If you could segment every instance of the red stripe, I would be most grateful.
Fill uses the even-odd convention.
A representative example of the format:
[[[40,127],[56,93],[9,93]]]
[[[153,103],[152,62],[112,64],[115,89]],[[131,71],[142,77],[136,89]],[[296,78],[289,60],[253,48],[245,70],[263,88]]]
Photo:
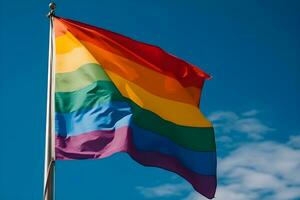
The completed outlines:
[[[195,66],[167,53],[160,48],[155,46],[139,42],[129,38],[113,32],[75,21],[61,18],[56,18],[61,22],[67,27],[68,31],[70,31],[77,39],[85,41],[90,42],[113,53],[117,54],[132,60],[144,66],[168,76],[172,77],[176,79],[185,87],[193,86],[201,89],[203,85],[205,79],[211,78],[210,76]]]

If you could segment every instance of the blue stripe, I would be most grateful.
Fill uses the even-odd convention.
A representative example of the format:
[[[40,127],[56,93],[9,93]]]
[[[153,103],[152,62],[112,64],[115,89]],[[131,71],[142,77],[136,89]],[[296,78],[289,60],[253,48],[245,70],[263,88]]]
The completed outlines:
[[[199,174],[206,175],[216,175],[216,152],[198,152],[187,149],[178,145],[167,138],[155,133],[146,130],[134,125],[131,119],[132,114],[130,108],[126,102],[114,102],[113,103],[109,103],[96,107],[70,113],[56,113],[56,134],[60,136],[73,136],[82,134],[97,130],[104,130],[111,131],[126,126],[132,129],[133,143],[137,150],[156,152],[177,158],[185,167]]]
[[[69,113],[55,113],[55,131],[57,135],[65,137],[68,136],[73,136],[92,131],[99,130],[113,131],[115,129],[120,127],[129,126],[132,114],[130,106],[125,102],[109,102],[111,103],[102,104],[96,107],[73,112]]]
[[[204,175],[216,175],[216,152],[198,152],[192,151],[178,145],[167,138],[143,129],[136,126],[131,126],[133,134],[133,143],[138,150],[156,152],[175,157],[186,167],[195,172]]]

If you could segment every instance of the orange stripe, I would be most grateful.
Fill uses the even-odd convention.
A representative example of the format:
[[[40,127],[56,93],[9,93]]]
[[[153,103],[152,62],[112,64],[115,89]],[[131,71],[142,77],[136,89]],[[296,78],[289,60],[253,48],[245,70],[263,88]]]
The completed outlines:
[[[202,88],[203,83],[205,79],[209,77],[209,75],[205,74],[202,70],[192,65],[165,52],[159,48],[154,46],[139,42],[126,37],[106,30],[70,20],[64,19],[59,19],[76,38],[82,41],[86,41],[94,44],[100,47],[113,53],[127,58],[148,68],[156,71],[165,75],[175,78],[185,87],[194,86],[192,87]]]
[[[202,87],[201,89],[194,87],[190,86],[192,87],[187,87],[185,88],[186,92],[188,92],[191,96],[191,97],[193,100],[195,104],[195,105],[199,106],[201,93],[202,93]]]
[[[58,37],[64,35],[67,31],[66,27],[64,26],[62,22],[61,22],[56,18],[54,18],[54,28],[55,36]]]
[[[96,60],[102,65],[104,69],[111,71],[134,83],[156,95],[166,98],[198,106],[197,99],[193,99],[195,92],[200,93],[199,89],[194,88],[193,95],[190,95],[180,84],[176,79],[163,75],[122,57],[105,50],[94,45],[90,43],[81,41],[81,42],[93,55]]]
[[[178,101],[198,106],[200,93],[200,89],[195,87],[189,87],[186,89],[175,79],[171,77],[163,75],[146,67],[140,65],[128,59],[112,53],[93,44],[76,39],[68,30],[64,35],[56,38],[56,55],[57,53],[56,62],[56,72],[61,73],[70,72],[75,70],[84,64],[100,62],[103,67],[120,75],[128,80],[137,84],[143,88],[150,91],[154,94],[163,97],[169,98]]]
[[[98,47],[90,43],[78,41],[71,33],[67,32],[66,34],[56,39],[56,73],[65,73],[75,71],[84,64],[93,63],[100,63],[105,70],[108,70],[113,72],[149,91],[155,95],[193,105],[198,106],[198,98],[194,99],[194,96],[198,96],[200,92],[198,88],[193,88],[193,94],[190,94],[189,91],[182,87],[176,79],[163,75],[138,64],[132,61]]]
[[[112,57],[110,56],[106,57],[102,55],[111,55],[112,53],[107,51],[99,46],[89,42],[81,41],[74,37],[61,22],[55,19],[55,23],[56,43],[56,53],[61,54],[66,53],[77,47],[82,47],[82,43],[86,44],[87,48],[89,48],[90,52],[95,52],[98,58],[98,62],[105,62],[107,67],[112,71],[114,71],[119,74],[131,81],[138,84],[144,88],[148,90],[152,91],[152,93],[160,96],[168,97],[175,100],[187,103],[194,105],[199,105],[201,90],[202,88],[193,87],[193,86],[184,88],[178,83],[176,79],[156,72],[140,65],[129,60],[121,57],[116,54],[112,56],[118,60],[124,60],[131,66],[135,66],[134,71],[126,68],[126,70],[132,73],[124,73],[124,69],[122,69],[122,63],[110,62],[112,60],[106,59]],[[144,78],[139,77],[139,79],[135,78],[137,73],[148,78],[148,75],[152,74],[151,81],[147,80]],[[111,45],[107,45],[108,49]],[[99,52],[106,52],[103,54]],[[72,68],[73,66],[69,66]]]

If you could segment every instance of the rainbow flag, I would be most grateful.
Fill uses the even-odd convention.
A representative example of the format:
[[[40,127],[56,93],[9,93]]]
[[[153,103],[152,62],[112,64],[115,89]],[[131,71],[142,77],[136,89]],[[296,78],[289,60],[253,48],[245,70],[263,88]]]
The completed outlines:
[[[60,160],[79,159],[95,159],[107,157],[117,152],[126,152],[141,165],[159,167],[176,173],[191,183],[195,190],[209,198],[214,198],[216,186],[216,148],[213,128],[211,124],[199,110],[200,95],[205,79],[210,78],[207,74],[195,66],[167,53],[158,47],[139,42],[119,34],[89,25],[63,18],[54,17],[55,45],[55,128],[56,136],[55,147],[56,159]]]

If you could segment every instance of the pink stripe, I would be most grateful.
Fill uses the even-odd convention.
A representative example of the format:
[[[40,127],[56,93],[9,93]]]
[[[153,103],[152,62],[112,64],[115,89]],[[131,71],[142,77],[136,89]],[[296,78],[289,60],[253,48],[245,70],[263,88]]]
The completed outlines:
[[[131,135],[131,129],[127,127],[123,127],[112,131],[95,131],[75,136],[67,137],[56,136],[56,159],[60,160],[83,159],[94,159],[107,157],[118,152],[127,152],[134,160],[143,165],[148,166],[159,167],[176,173],[184,178],[191,183],[194,189],[210,199],[214,197],[216,186],[216,176],[211,176],[201,175],[191,171],[184,167],[176,158],[159,153],[153,152],[140,151],[135,148],[132,142]]]

